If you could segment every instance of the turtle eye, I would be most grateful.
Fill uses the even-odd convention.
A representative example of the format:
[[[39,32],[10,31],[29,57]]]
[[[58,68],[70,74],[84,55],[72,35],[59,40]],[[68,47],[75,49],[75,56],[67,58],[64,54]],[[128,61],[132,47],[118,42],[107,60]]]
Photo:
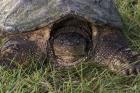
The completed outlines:
[[[76,41],[77,46],[80,42],[79,40],[76,40]]]
[[[60,40],[60,44],[63,44],[63,40]]]

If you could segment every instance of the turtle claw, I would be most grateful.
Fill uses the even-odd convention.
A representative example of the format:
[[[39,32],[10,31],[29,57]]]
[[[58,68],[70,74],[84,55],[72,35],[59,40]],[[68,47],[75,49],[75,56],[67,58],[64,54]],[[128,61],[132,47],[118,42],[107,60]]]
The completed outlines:
[[[135,64],[133,67],[134,71],[133,73],[136,75],[140,74],[140,61],[139,64]]]
[[[132,75],[137,75],[138,74],[135,68],[129,68],[128,70],[127,68],[125,75],[134,76]]]
[[[124,75],[129,75],[129,69],[125,69],[127,70],[123,70],[121,73]]]
[[[138,53],[136,54],[138,55],[135,55],[130,59],[134,62],[129,63],[127,62],[125,62],[129,64],[128,65],[128,66],[121,71],[120,72],[125,75],[132,76],[139,75],[140,73],[140,58],[139,60],[140,57]]]
[[[129,76],[134,76],[140,74],[140,67],[138,68],[132,67],[134,68],[130,68],[123,71],[123,74]]]

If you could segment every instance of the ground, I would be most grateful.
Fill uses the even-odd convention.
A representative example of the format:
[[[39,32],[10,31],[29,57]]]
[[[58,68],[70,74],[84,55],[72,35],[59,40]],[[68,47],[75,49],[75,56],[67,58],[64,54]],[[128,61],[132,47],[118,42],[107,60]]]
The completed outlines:
[[[135,76],[126,76],[115,74],[103,67],[95,66],[97,65],[85,64],[81,64],[78,66],[68,70],[62,69],[61,70],[55,69],[48,62],[47,66],[43,67],[38,67],[38,65],[33,61],[31,65],[28,68],[24,69],[21,68],[13,70],[3,69],[5,68],[0,67],[0,93],[140,93],[140,75],[133,77]],[[138,0],[139,2],[139,3],[135,5],[131,5],[130,1],[134,1],[132,0],[116,0],[118,5],[119,11],[121,13],[123,21],[124,21],[124,27],[123,31],[126,37],[129,41],[130,47],[134,50],[140,52],[140,4],[140,0]]]

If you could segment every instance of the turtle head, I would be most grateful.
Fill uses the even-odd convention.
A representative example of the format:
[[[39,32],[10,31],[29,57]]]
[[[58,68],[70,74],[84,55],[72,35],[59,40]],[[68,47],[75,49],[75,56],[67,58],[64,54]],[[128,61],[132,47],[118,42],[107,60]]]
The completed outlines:
[[[73,65],[77,63],[82,61],[82,58],[84,61],[87,57],[89,51],[90,37],[88,33],[88,31],[85,31],[87,30],[78,26],[80,25],[73,25],[73,23],[77,23],[72,21],[74,20],[69,20],[71,21],[67,21],[64,26],[61,27],[56,30],[54,34],[53,41],[53,50],[56,57],[57,62],[62,65],[66,66]]]
[[[83,38],[83,36],[77,33],[63,33],[59,35],[54,39],[54,41],[53,46],[55,55],[59,58],[59,62],[60,60],[65,62],[66,63],[71,63],[76,61],[85,56],[86,56],[87,52],[86,50],[87,46],[87,42],[85,38]]]

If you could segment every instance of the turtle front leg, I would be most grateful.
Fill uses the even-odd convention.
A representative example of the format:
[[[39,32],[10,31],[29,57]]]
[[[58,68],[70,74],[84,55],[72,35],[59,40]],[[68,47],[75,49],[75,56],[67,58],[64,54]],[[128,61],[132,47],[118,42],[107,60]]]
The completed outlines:
[[[106,66],[113,71],[117,72],[118,73],[126,74],[127,75],[138,74],[140,71],[140,60],[138,60],[138,57],[135,52],[134,52],[129,48],[127,43],[126,40],[125,40],[123,35],[120,30],[117,30],[113,28],[103,27],[98,27],[100,28],[96,27],[98,28],[99,36],[99,40],[96,47],[95,52],[95,62],[97,62],[98,63]]]
[[[22,33],[14,35],[10,35],[5,38],[5,42],[2,45],[0,49],[0,65],[2,66],[11,67],[9,68],[14,68],[18,66],[24,66],[28,65],[31,61],[35,61],[36,62],[40,61],[40,64],[42,64],[42,63],[45,59],[47,54],[46,53],[47,41],[49,38],[49,30],[46,26],[46,28],[43,28],[39,30],[32,32]]]

